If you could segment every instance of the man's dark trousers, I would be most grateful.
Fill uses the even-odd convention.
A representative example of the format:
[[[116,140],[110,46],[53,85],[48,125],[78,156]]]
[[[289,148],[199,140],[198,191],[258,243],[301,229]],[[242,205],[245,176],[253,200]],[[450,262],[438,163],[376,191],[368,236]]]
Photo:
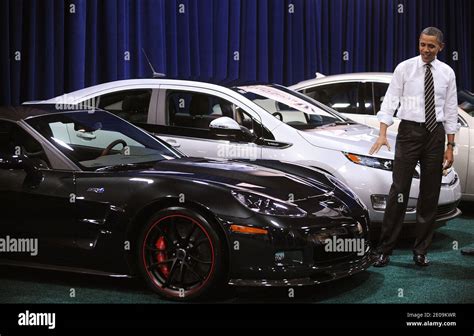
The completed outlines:
[[[418,161],[421,169],[420,180],[420,187],[417,205],[416,226],[416,238],[413,250],[414,254],[426,254],[427,250],[431,243],[434,234],[437,209],[442,177],[442,166],[444,157],[445,131],[443,125],[439,123],[435,130],[430,133],[423,124],[402,120],[399,126],[395,151],[395,158],[393,166],[393,182],[389,194],[381,230],[381,236],[378,248],[378,253],[391,254],[403,225],[413,175]]]

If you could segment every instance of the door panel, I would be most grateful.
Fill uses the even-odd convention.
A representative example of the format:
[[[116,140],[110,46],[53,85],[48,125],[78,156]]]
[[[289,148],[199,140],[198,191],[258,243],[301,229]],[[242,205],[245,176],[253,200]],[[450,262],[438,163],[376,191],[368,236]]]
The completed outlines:
[[[0,233],[1,237],[5,237],[6,235],[14,233],[17,227],[18,220],[21,213],[19,208],[20,202],[20,187],[25,177],[25,171],[18,169],[4,169],[0,168],[0,212],[2,215],[2,219],[0,223]]]
[[[74,247],[74,231],[76,227],[75,206],[70,197],[74,194],[74,177],[72,171],[58,171],[51,169],[48,159],[43,148],[40,143],[18,125],[10,122],[0,121],[0,131],[3,147],[2,151],[7,155],[24,155],[31,167],[23,169],[0,169],[0,205],[2,213],[6,213],[8,220],[2,223],[1,228],[2,233],[14,237],[28,239],[37,239],[38,245],[38,254],[33,260],[29,254],[9,254],[6,258],[14,258],[27,259],[32,262],[44,259],[51,263],[51,257],[66,256]],[[14,148],[15,152],[10,151]]]
[[[73,247],[75,224],[75,206],[71,199],[74,192],[73,176],[71,172],[57,172],[45,169],[41,169],[32,174],[27,174],[23,169],[8,170],[0,169],[1,193],[1,203],[0,208],[2,213],[6,213],[6,221],[2,221],[1,230],[2,234],[8,234],[14,236],[39,239],[40,246],[48,249],[60,247]]]
[[[21,220],[18,224],[17,231],[23,233],[29,233],[39,238],[41,244],[49,248],[74,248],[74,235],[76,228],[76,209],[74,195],[75,190],[73,172],[62,172],[50,170],[39,170],[40,178],[31,178],[26,174],[22,183],[16,186],[20,191],[19,205],[21,213]]]

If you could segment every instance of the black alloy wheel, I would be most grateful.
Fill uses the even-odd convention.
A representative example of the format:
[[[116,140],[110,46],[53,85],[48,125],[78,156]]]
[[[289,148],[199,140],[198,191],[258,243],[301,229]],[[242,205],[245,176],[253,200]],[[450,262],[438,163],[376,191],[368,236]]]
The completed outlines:
[[[139,240],[139,264],[141,272],[149,286],[156,292],[166,298],[176,300],[192,300],[207,294],[212,288],[217,287],[222,275],[222,244],[216,231],[210,223],[202,216],[193,210],[181,207],[173,207],[161,211],[151,218],[142,231]]]

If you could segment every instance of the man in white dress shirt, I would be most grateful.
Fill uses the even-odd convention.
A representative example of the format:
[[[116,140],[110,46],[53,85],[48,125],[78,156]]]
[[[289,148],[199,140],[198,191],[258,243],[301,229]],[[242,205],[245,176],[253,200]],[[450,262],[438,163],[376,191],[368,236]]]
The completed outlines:
[[[451,67],[437,59],[437,55],[444,47],[442,31],[434,27],[428,27],[421,32],[419,40],[419,56],[407,60],[399,64],[395,70],[380,110],[377,115],[380,122],[379,136],[369,153],[374,154],[383,146],[390,147],[386,137],[387,128],[393,123],[393,115],[397,110],[397,117],[401,119],[398,131],[393,168],[393,181],[389,194],[381,230],[381,235],[374,266],[382,267],[388,264],[403,224],[412,179],[417,163],[420,162],[421,173],[420,178],[420,188],[417,206],[416,238],[413,249],[413,261],[420,266],[429,266],[427,251],[431,243],[435,227],[435,220],[443,170],[453,166],[453,151],[455,134],[458,130],[457,96],[455,74]],[[447,146],[445,150],[445,134],[447,138]]]

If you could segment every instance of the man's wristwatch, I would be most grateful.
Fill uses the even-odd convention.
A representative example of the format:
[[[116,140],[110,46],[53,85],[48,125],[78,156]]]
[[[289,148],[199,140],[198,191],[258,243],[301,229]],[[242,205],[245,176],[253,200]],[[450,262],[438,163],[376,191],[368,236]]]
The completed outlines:
[[[453,149],[456,145],[456,143],[454,142],[447,142],[447,146],[452,146]]]

